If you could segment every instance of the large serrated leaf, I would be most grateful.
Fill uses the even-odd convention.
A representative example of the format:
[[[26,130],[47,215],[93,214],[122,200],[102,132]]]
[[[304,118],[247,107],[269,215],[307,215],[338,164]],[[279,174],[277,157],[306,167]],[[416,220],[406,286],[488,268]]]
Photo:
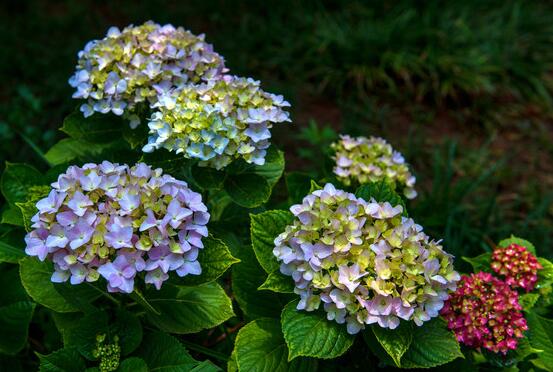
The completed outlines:
[[[160,291],[152,290],[147,292],[146,297],[151,305],[159,311],[160,315],[149,313],[147,318],[160,329],[167,332],[182,334],[193,333],[219,325],[234,315],[230,298],[226,294],[224,290],[216,282],[212,282],[203,285],[192,287],[165,285]]]
[[[292,223],[293,219],[292,213],[288,211],[278,210],[274,210],[250,215],[251,221],[251,239],[253,248],[256,256],[263,269],[268,273],[278,270],[279,266],[275,256],[273,255],[274,241],[277,236],[284,231],[286,226]]]
[[[17,202],[25,202],[32,186],[41,185],[45,184],[44,176],[36,169],[29,165],[23,164],[7,163],[0,181],[1,190],[4,197],[9,204],[13,206]]]
[[[59,313],[78,311],[80,309],[69,303],[61,294],[57,292],[51,280],[51,276],[53,271],[52,264],[48,262],[42,262],[34,257],[28,257],[20,261],[20,275],[22,284],[30,297],[38,303]]]
[[[224,188],[225,190],[235,203],[246,208],[254,208],[268,201],[271,193],[271,187],[265,178],[259,175],[252,173],[246,173],[248,174],[232,175],[227,176],[224,182]]]
[[[401,359],[401,365],[405,368],[430,368],[448,363],[458,358],[464,358],[459,345],[453,332],[447,329],[445,321],[441,318],[434,318],[420,327],[413,327],[413,340],[410,346]]]
[[[202,272],[199,276],[189,275],[181,279],[175,279],[179,284],[190,285],[196,285],[205,283],[216,280],[218,278],[232,265],[240,261],[238,258],[233,257],[228,247],[222,240],[211,237],[203,240],[204,248],[199,250],[198,260],[201,264]]]
[[[528,327],[527,336],[530,344],[532,348],[543,351],[537,354],[537,359],[533,360],[533,364],[542,369],[551,371],[553,364],[553,320],[545,318],[531,311],[525,313]]]
[[[397,367],[401,367],[401,358],[409,348],[413,340],[413,333],[412,324],[408,322],[401,322],[400,326],[393,330],[374,325],[370,327],[375,337],[382,347],[395,363]]]
[[[145,335],[141,346],[135,354],[145,361],[150,371],[168,372],[189,371],[199,363],[192,358],[188,352],[180,342],[174,337],[161,332],[154,332]]]
[[[84,361],[79,354],[79,352],[74,348],[70,348],[66,347],[47,355],[37,354],[40,362],[39,372],[56,372],[79,371],[84,371],[86,367]]]
[[[66,117],[60,130],[74,139],[84,141],[95,144],[112,142],[116,139],[121,137],[123,128],[129,125],[122,118],[114,115],[104,115],[96,114],[86,118],[81,114],[83,113],[76,111]]]
[[[281,329],[280,323],[277,319],[261,318],[249,323],[240,330],[236,338],[234,355],[235,355],[239,371],[271,372],[304,371],[316,371],[316,361],[310,359],[298,358],[290,362],[287,360],[288,350]]]
[[[473,271],[476,272],[483,271],[488,272],[492,272],[491,266],[491,253],[487,252],[475,257],[462,257],[463,260],[469,263],[473,267]]]
[[[308,312],[295,310],[299,301],[295,300],[288,304],[284,309],[281,316],[282,331],[289,350],[288,361],[301,356],[325,359],[330,359],[335,358],[343,354],[350,348],[353,343],[354,337],[348,334],[345,325],[341,325],[333,321],[327,320],[325,314],[321,312]]]
[[[258,289],[261,290],[268,290],[279,293],[294,293],[294,287],[295,287],[293,279],[284,275],[280,271],[276,271],[269,274],[267,278],[263,283]]]
[[[26,344],[29,325],[32,318],[35,307],[35,303],[28,301],[22,301],[18,302],[15,302],[9,305],[0,307],[0,352],[7,354],[14,354],[21,350]]]

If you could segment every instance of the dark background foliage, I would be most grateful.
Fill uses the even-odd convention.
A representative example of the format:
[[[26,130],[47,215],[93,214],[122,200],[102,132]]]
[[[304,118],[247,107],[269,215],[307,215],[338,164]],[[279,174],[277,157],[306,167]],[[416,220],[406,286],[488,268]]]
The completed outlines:
[[[40,154],[62,136],[57,130],[63,119],[77,105],[67,81],[74,68],[77,53],[89,40],[103,37],[110,25],[124,26],[150,20],[181,25],[195,33],[203,33],[222,55],[233,73],[262,80],[265,90],[284,94],[292,103],[293,123],[276,129],[274,142],[286,152],[287,171],[301,171],[320,178],[324,167],[321,156],[337,133],[384,136],[407,157],[417,175],[420,197],[409,206],[410,213],[435,238],[443,238],[447,249],[457,255],[476,255],[512,233],[533,241],[540,255],[552,257],[553,229],[553,131],[552,127],[553,99],[553,3],[517,1],[373,1],[234,1],[212,0],[168,1],[85,1],[6,0],[0,7],[0,76],[0,162],[28,162],[45,169]]]

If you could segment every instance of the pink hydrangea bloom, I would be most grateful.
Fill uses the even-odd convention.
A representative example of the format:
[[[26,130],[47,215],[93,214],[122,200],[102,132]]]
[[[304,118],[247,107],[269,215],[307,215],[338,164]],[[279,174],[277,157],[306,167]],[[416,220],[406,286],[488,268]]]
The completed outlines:
[[[513,243],[506,247],[498,247],[493,251],[491,267],[498,274],[502,276],[507,284],[513,288],[522,288],[528,292],[534,289],[538,279],[537,274],[538,270],[542,268],[536,257],[523,246]]]
[[[526,321],[523,316],[522,309],[518,301],[518,293],[512,289],[503,281],[493,276],[489,273],[481,272],[469,276],[462,276],[460,284],[457,289],[446,302],[440,314],[448,321],[448,328],[454,331],[459,342],[471,347],[478,348],[482,347],[496,353],[507,353],[507,351],[516,349],[518,339],[523,337],[523,332],[528,329]]]

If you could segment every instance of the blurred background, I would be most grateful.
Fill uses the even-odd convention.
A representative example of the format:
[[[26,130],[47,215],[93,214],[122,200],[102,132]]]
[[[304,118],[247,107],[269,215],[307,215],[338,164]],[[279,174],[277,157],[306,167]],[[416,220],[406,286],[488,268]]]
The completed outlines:
[[[264,90],[282,94],[292,103],[293,124],[277,128],[274,143],[286,152],[287,170],[317,177],[322,170],[321,157],[338,133],[383,136],[412,163],[420,196],[409,206],[410,213],[433,237],[443,238],[447,250],[463,257],[490,250],[494,242],[513,234],[533,241],[540,255],[553,257],[553,2],[547,1],[369,1],[233,1],[211,0],[166,1],[43,1],[4,0],[0,6],[0,68],[2,80],[0,87],[0,168],[8,162],[29,162],[39,167],[46,167],[39,155],[63,136],[57,130],[64,117],[78,105],[67,82],[76,65],[77,53],[90,40],[103,37],[112,24],[121,27],[150,20],[182,26],[196,34],[203,33],[225,59],[232,73],[261,80]]]

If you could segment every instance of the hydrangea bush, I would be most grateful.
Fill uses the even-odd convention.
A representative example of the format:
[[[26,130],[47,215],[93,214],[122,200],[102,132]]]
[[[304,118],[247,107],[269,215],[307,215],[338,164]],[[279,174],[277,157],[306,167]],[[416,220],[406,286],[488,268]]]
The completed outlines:
[[[200,194],[189,189],[187,183],[163,174],[162,169],[153,169],[142,162],[130,167],[105,161],[100,164],[86,164],[82,167],[71,166],[52,185],[52,190],[47,197],[37,202],[38,213],[31,218],[33,230],[25,237],[27,254],[38,257],[42,261],[48,259],[54,262],[54,271],[51,280],[58,283],[70,280],[71,284],[97,281],[101,275],[108,281],[108,292],[132,293],[138,272],[145,272],[144,281],[160,289],[163,282],[169,278],[168,272],[173,271],[180,276],[201,274],[201,267],[197,259],[199,249],[203,248],[202,238],[208,235],[207,224],[210,216]]]
[[[155,110],[149,122],[150,134],[147,145],[142,150],[149,153],[161,147],[182,154],[187,158],[198,159],[201,166],[210,166],[220,170],[236,158],[242,158],[248,163],[263,165],[271,136],[270,129],[274,123],[290,121],[288,113],[283,109],[290,104],[281,97],[261,90],[259,81],[227,75],[223,79],[197,85],[190,85],[174,91],[171,95],[153,105]]]
[[[411,199],[416,197],[417,193],[414,187],[416,180],[415,176],[410,172],[409,167],[401,153],[393,149],[392,147],[385,139],[377,137],[352,137],[348,135],[341,135],[339,141],[335,142],[331,146],[335,153],[334,157],[335,165],[333,169],[336,176],[340,182],[347,186],[354,184],[363,184],[385,180],[393,185],[403,192],[406,198]]]
[[[328,320],[347,324],[348,333],[356,334],[367,324],[377,323],[381,327],[393,329],[399,326],[400,320],[412,321],[419,326],[437,316],[451,290],[455,290],[459,275],[453,268],[453,257],[445,252],[439,243],[431,240],[413,220],[402,216],[402,206],[392,206],[389,202],[379,203],[373,200],[368,202],[328,184],[321,190],[317,190],[304,198],[303,203],[289,208],[296,218],[275,240],[274,254],[281,263],[280,272],[295,279],[295,292],[301,296],[297,309],[311,311],[323,304]]]
[[[77,69],[70,82],[84,105],[65,119],[61,131],[67,135],[45,153],[37,153],[44,164],[7,163],[0,184],[5,203],[0,224],[0,278],[6,286],[0,304],[0,362],[5,370],[119,371],[172,369],[177,370],[279,371],[352,369],[368,365],[402,368],[431,368],[443,365],[453,369],[509,367],[548,370],[553,353],[548,343],[553,332],[550,318],[553,264],[537,254],[531,243],[515,237],[501,241],[495,251],[472,258],[463,257],[477,274],[467,273],[469,266],[446,252],[449,241],[432,241],[419,224],[418,210],[408,211],[404,199],[415,197],[415,180],[400,154],[382,139],[344,136],[333,146],[336,177],[330,178],[323,164],[308,176],[285,173],[284,154],[270,143],[272,126],[290,120],[284,97],[264,92],[259,81],[228,75],[221,56],[202,38],[180,28],[151,23],[110,30],[104,39],[90,42],[80,54]],[[121,122],[150,123],[134,130]]]

